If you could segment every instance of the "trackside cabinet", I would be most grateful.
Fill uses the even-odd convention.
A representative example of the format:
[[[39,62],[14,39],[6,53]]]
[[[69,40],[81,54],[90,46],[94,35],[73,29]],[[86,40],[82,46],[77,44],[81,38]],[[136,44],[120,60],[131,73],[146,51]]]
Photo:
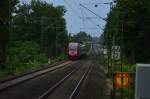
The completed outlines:
[[[135,99],[150,99],[150,64],[137,64],[136,67],[136,71],[135,86]]]

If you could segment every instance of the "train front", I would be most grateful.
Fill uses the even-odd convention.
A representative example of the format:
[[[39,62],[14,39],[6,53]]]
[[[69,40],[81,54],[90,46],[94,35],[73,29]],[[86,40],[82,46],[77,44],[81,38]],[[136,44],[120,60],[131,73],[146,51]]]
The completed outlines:
[[[68,48],[68,58],[71,59],[76,59],[78,56],[78,43],[69,43]]]

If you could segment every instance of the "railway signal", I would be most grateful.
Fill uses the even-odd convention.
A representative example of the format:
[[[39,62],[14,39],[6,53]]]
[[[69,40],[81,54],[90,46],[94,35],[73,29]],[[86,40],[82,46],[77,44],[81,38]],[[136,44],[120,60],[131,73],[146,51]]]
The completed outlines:
[[[120,46],[112,46],[112,59],[115,60],[120,60]]]
[[[125,72],[119,72],[118,74],[117,72],[114,78],[115,86],[117,88],[128,88],[129,84],[129,73]]]

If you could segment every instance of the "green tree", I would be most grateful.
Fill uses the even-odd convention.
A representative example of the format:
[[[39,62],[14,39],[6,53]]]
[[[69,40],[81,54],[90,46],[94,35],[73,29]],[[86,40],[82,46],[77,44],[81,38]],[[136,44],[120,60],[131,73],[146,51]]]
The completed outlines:
[[[55,7],[51,4],[38,0],[32,0],[30,4],[17,5],[19,9],[16,11],[16,15],[14,17],[14,31],[13,35],[15,35],[13,39],[16,40],[33,40],[37,42],[40,46],[41,50],[41,52],[43,52],[48,56],[56,57],[56,53],[54,53],[54,49],[58,51],[58,55],[63,52],[65,51],[65,49],[64,47],[67,42],[67,38],[66,23],[64,17],[63,17],[66,11],[63,6],[59,6]]]
[[[40,53],[40,48],[38,44],[36,42],[32,41],[18,41],[14,42],[14,44],[12,44],[9,46],[7,58],[7,69],[11,71],[12,71],[12,73],[18,72],[22,72],[24,70],[40,66],[42,64],[46,63],[47,61],[47,59],[45,55]]]
[[[89,36],[86,32],[82,32],[82,31],[78,33],[72,37],[72,41],[75,42],[87,42],[92,40],[90,39],[92,39],[90,35]]]
[[[0,68],[4,68],[5,67],[6,53],[6,47],[9,40],[9,29],[10,23],[12,12],[13,11],[15,6],[18,2],[18,0],[1,0],[0,3],[0,35],[1,33],[0,40]]]
[[[148,41],[149,43],[150,41],[150,39],[148,39],[150,34],[149,32],[150,20],[149,15],[150,17],[150,1],[148,0],[117,0],[117,4],[116,5],[110,13],[109,13],[107,22],[106,27],[104,33],[105,38],[105,42],[109,47],[114,43],[112,43],[115,39],[115,43],[118,45],[121,45],[123,53],[128,59],[129,63],[133,64],[137,62],[148,62],[149,60],[150,54],[149,56],[150,48],[150,47],[146,45]],[[140,48],[144,48],[144,50],[142,49]]]

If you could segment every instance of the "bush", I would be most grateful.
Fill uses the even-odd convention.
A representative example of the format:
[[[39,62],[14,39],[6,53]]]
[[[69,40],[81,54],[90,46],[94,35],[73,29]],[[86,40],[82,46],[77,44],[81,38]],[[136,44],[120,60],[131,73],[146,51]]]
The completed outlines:
[[[57,57],[57,61],[58,59],[59,61],[67,59],[66,55],[63,53],[61,54]]]
[[[37,68],[42,64],[47,63],[47,58],[44,54],[40,53],[40,48],[36,42],[30,41],[21,42],[23,41],[16,41],[18,42],[14,42],[13,45],[14,46],[9,47],[7,55],[7,66],[6,70],[8,71],[12,71],[14,74],[23,72],[27,70],[34,69],[32,68]]]

